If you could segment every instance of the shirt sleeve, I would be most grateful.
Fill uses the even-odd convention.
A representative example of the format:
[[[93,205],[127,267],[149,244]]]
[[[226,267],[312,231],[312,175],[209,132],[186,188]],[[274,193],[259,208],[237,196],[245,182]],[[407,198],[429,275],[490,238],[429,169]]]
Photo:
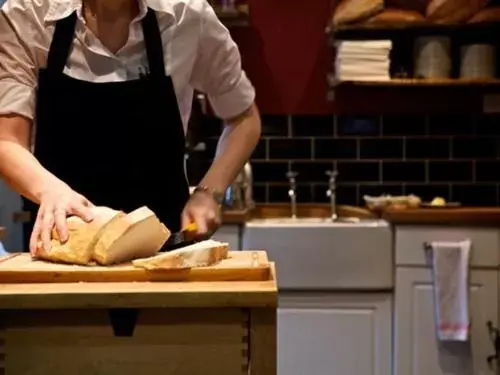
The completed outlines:
[[[228,30],[218,19],[212,7],[204,0],[201,9],[201,25],[196,58],[191,77],[191,84],[193,88],[206,94],[216,115],[223,119],[228,119],[239,115],[249,108],[255,100],[255,91],[253,86],[242,69],[240,52],[236,44],[232,39]]]
[[[11,114],[18,114],[33,120],[34,114],[34,110],[36,79],[37,73],[34,55],[30,38],[33,34],[33,29],[29,21],[30,11],[24,6],[24,2],[17,0],[7,0],[0,11],[0,115]]]

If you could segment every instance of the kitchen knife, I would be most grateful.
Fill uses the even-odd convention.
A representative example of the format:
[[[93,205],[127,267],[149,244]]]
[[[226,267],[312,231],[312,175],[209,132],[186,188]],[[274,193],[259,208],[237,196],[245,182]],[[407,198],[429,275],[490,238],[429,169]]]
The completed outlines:
[[[198,230],[196,223],[191,223],[181,230],[182,231],[172,233],[168,239],[162,247],[160,251],[163,252],[172,250],[193,244],[195,242],[195,237]]]

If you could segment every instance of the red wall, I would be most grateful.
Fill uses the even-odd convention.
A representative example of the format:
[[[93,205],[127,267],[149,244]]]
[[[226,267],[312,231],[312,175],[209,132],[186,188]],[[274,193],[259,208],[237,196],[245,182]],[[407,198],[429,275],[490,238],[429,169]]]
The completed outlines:
[[[325,28],[330,15],[330,0],[310,0],[306,2],[302,0],[251,0],[251,28],[237,27],[230,29],[233,37],[240,47],[242,55],[244,67],[257,90],[258,104],[262,113],[331,113],[331,104],[326,99],[327,88],[326,81],[326,74],[331,57],[326,41]]]
[[[415,112],[419,113],[448,112],[467,112],[480,110],[482,97],[467,90],[442,90],[430,89],[417,90],[412,88],[396,89],[363,89],[346,90],[338,94],[334,103],[326,101],[327,89],[326,76],[333,64],[333,55],[327,44],[325,30],[333,8],[333,0],[250,0],[251,27],[232,27],[231,32],[241,51],[244,68],[257,89],[257,104],[263,114],[323,114],[332,113]]]

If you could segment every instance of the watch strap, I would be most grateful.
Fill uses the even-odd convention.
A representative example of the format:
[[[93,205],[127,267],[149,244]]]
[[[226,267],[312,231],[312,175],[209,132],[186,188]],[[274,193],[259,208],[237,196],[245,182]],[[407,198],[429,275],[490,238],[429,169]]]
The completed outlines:
[[[194,189],[193,194],[198,193],[203,193],[208,194],[215,200],[218,205],[223,205],[224,199],[224,193],[219,192],[212,189],[206,186],[202,185],[199,185]]]

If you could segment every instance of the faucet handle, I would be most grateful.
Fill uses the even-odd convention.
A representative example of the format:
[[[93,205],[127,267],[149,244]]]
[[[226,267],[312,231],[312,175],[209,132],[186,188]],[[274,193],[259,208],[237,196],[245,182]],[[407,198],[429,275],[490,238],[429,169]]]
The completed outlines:
[[[325,171],[325,174],[331,178],[335,179],[338,175],[338,171],[336,170],[329,170]]]
[[[338,172],[335,170],[328,170],[324,172],[328,177],[329,175],[329,180],[330,184],[335,183],[336,179],[337,175],[338,177]]]
[[[298,176],[298,173],[294,171],[291,170],[286,173],[286,177],[290,180],[296,179],[294,178]]]

